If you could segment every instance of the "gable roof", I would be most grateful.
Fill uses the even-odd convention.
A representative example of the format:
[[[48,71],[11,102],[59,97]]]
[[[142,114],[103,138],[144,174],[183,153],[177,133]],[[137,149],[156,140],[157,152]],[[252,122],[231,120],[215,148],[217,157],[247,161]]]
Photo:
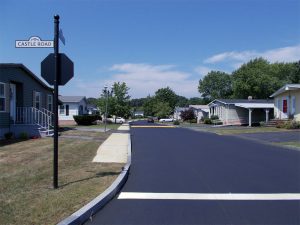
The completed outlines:
[[[268,103],[272,103],[274,102],[273,99],[254,99],[250,100],[246,99],[216,99],[214,100],[207,105],[211,105],[215,103],[213,102],[219,102],[225,104],[229,104],[227,105],[234,104],[232,105],[239,104],[250,103],[257,104]]]
[[[77,103],[84,99],[86,101],[85,99],[87,98],[84,96],[60,96],[58,97],[61,102],[66,103],[66,102],[71,103]]]
[[[290,90],[300,90],[300,84],[287,84],[285,85],[275,92],[270,96],[272,98],[277,96],[278,95]]]
[[[227,105],[233,105],[237,107],[248,108],[246,109],[255,108],[263,108],[267,109],[274,108],[274,100],[272,99],[250,99],[252,100],[244,99],[215,99],[215,100],[209,103],[208,105],[210,106],[214,106],[216,101],[224,104]]]
[[[23,64],[17,63],[0,63],[0,69],[3,68],[19,68],[29,75],[31,77],[41,85],[45,88],[51,91],[53,91],[53,88],[52,88],[47,85],[39,78],[25,66]]]

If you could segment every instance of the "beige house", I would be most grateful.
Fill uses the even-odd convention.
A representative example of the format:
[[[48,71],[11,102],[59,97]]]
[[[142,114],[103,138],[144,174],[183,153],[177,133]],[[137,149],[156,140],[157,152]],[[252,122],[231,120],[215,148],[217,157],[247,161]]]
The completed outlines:
[[[274,117],[277,119],[285,119],[294,118],[298,121],[300,121],[300,84],[287,84],[281,88],[271,95],[270,97],[274,98]]]
[[[257,99],[252,99],[250,96],[249,99],[216,99],[208,104],[209,108],[209,118],[214,115],[219,117],[218,118],[222,121],[223,125],[244,125],[248,124],[250,127],[254,123],[258,123],[262,121],[268,122],[272,117],[274,106],[273,100]]]

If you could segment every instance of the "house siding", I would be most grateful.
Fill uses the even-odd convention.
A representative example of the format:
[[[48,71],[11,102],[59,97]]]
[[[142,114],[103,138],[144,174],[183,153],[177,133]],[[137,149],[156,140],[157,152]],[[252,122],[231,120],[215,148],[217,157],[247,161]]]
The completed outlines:
[[[287,91],[279,95],[274,98],[274,115],[276,119],[284,119],[288,118],[288,113],[283,113],[283,99],[288,99],[288,104],[287,102],[288,108],[288,112],[291,112],[292,100],[293,95],[295,98],[296,107],[295,108],[294,118],[298,121],[300,121],[300,90],[293,90],[291,91]],[[277,102],[279,99],[279,107],[277,103]]]
[[[48,93],[52,95],[52,91],[47,89],[44,87],[38,82],[30,76],[23,70],[20,68],[1,68],[0,71],[0,82],[7,83],[7,84],[12,83],[16,83],[17,85],[17,93],[22,87],[23,95],[17,95],[17,106],[30,107],[34,106],[33,105],[33,91],[36,91],[41,93],[41,107],[43,108],[47,108],[46,101]],[[19,85],[19,90],[18,88]],[[9,104],[8,107],[9,109]]]
[[[0,71],[0,82],[5,84],[5,91],[6,105],[5,112],[0,112],[0,140],[6,132],[10,131],[14,132],[14,128],[12,127],[10,115],[10,84],[15,84],[16,88],[16,107],[34,107],[33,96],[34,91],[41,93],[41,99],[40,108],[47,108],[47,95],[53,95],[51,88],[49,88],[41,82],[40,82],[33,77],[30,71],[26,71],[28,69],[21,64],[1,64]]]
[[[67,120],[71,121],[74,120],[73,116],[75,115],[79,115],[79,110],[80,104],[83,108],[83,110],[82,114],[87,114],[87,105],[85,100],[82,100],[78,103],[69,103],[67,102],[63,103],[64,107],[64,113],[62,114],[60,114],[60,108],[58,112],[59,114],[59,120],[62,121]],[[66,105],[69,105],[69,114],[67,117],[66,112]]]

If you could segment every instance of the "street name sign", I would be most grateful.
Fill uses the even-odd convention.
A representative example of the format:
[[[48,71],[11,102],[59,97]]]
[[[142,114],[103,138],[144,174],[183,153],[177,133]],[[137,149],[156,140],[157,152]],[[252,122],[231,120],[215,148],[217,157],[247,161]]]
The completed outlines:
[[[42,40],[37,36],[33,36],[28,39],[30,40],[16,40],[15,43],[15,47],[18,48],[54,48],[54,41],[52,40]]]

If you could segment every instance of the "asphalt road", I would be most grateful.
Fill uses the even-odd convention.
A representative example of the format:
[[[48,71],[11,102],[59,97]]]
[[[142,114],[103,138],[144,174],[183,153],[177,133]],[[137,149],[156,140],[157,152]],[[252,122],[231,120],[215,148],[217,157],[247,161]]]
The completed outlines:
[[[131,128],[132,140],[132,164],[128,181],[122,189],[122,193],[130,192],[149,193],[206,193],[261,194],[300,193],[300,152],[262,144],[251,141],[229,136],[224,136],[178,128]],[[234,224],[238,225],[245,224],[255,224],[260,225],[272,224],[293,225],[300,224],[300,200],[204,200],[128,199],[121,199],[117,197],[94,216],[92,221],[86,224],[140,224]]]

